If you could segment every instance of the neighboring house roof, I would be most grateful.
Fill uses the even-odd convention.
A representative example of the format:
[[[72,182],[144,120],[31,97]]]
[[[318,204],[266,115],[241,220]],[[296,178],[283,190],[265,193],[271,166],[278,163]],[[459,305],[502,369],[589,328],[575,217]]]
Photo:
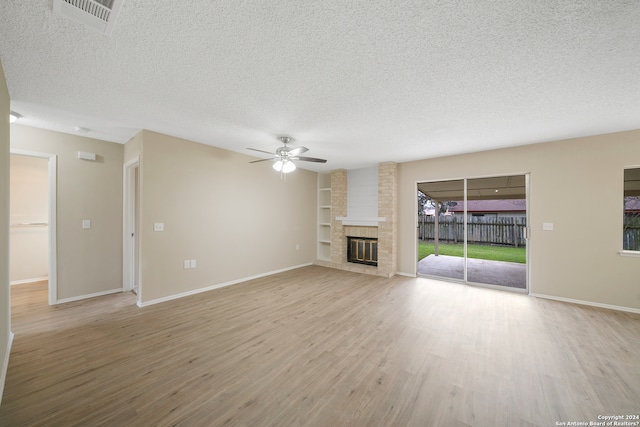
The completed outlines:
[[[526,201],[522,199],[516,199],[514,200],[471,200],[467,201],[467,213],[473,213],[516,212],[526,212]],[[640,198],[633,198],[625,200],[625,212],[640,212]],[[464,213],[464,208],[463,203],[459,202],[456,206],[449,206],[447,214],[454,213]],[[434,216],[435,208],[428,208],[424,210],[425,216]]]
[[[640,212],[640,198],[629,198],[625,200],[625,212]]]

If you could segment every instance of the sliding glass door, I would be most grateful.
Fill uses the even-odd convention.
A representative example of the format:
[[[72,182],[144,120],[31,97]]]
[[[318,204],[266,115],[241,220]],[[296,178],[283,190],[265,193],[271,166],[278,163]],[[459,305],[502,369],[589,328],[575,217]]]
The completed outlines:
[[[527,242],[526,238],[527,216],[527,179],[525,175],[506,176],[418,183],[418,274],[426,276],[463,282],[527,290]]]
[[[418,215],[418,274],[447,279],[465,280],[464,233],[464,219],[461,211],[456,215],[455,211],[464,207],[464,180],[422,183],[418,185],[419,210]]]

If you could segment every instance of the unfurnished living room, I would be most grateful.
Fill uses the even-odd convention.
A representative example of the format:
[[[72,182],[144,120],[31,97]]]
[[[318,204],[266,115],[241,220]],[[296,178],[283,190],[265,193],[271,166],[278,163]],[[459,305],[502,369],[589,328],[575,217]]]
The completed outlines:
[[[640,426],[640,25],[640,2],[623,0],[525,1],[295,1],[7,0],[0,2],[0,266],[0,426]]]

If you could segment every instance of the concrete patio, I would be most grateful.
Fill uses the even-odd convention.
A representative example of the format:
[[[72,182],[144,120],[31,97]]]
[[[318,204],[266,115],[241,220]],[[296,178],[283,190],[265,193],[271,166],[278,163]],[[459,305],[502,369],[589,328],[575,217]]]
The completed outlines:
[[[469,258],[467,261],[467,278],[468,282],[496,285],[521,289],[526,289],[526,265],[518,263],[485,260]],[[447,256],[443,255],[436,256],[432,254],[424,258],[418,262],[418,275],[424,275],[435,276],[452,279],[460,280],[464,280],[464,259],[461,257]]]

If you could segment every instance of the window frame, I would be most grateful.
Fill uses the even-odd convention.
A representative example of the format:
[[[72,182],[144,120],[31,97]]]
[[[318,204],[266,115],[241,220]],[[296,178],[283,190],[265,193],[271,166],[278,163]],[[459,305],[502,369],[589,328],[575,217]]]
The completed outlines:
[[[627,170],[632,169],[637,169],[640,174],[640,165],[634,165],[632,166],[625,166],[623,169],[622,207],[622,222],[623,220],[622,228],[623,238],[621,242],[622,244],[622,250],[618,251],[621,256],[640,257],[640,249],[636,250],[624,249],[624,223],[626,212],[625,205],[626,205],[625,201],[626,197],[625,192],[627,191],[626,186],[627,182],[625,176]]]

